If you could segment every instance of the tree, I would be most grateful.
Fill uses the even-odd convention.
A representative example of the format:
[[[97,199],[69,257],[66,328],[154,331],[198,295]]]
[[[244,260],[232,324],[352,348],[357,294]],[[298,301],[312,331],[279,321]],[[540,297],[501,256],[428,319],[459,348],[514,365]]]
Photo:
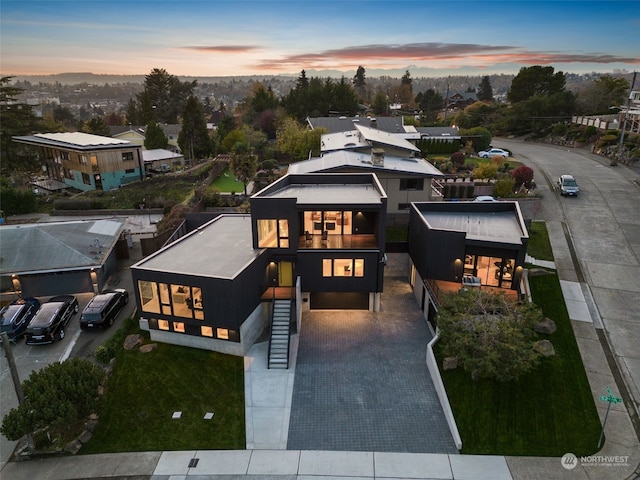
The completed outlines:
[[[385,115],[388,111],[388,99],[387,95],[383,92],[379,92],[374,96],[371,107],[376,115]]]
[[[411,104],[414,98],[412,87],[412,81],[411,76],[409,71],[407,70],[401,79],[401,84],[398,90],[398,95],[399,101],[403,104]]]
[[[150,74],[145,77],[144,89],[141,93],[137,94],[137,104],[138,122],[142,124],[146,124],[153,120],[162,123],[166,123],[173,124],[178,123],[178,117],[184,108],[188,98],[192,95],[197,82],[195,80],[191,82],[182,82],[175,76],[170,74],[163,69],[152,69]]]
[[[527,188],[529,188],[534,177],[534,171],[529,167],[525,165],[522,165],[517,168],[513,170],[512,175],[514,182],[514,188],[519,189],[523,185]]]
[[[0,167],[2,172],[6,174],[18,170],[30,170],[36,167],[38,163],[37,156],[26,146],[12,141],[13,136],[29,135],[39,128],[40,123],[32,110],[31,106],[18,100],[18,97],[24,90],[11,85],[12,77],[0,77]]]
[[[478,100],[485,101],[493,101],[493,92],[489,77],[490,76],[484,76],[482,79],[480,84],[478,88],[477,95]]]
[[[531,67],[523,67],[513,80],[510,88],[507,94],[507,99],[513,104],[527,100],[536,95],[542,95],[547,96],[564,91],[566,82],[565,74],[561,72],[554,73],[554,67],[533,66]]]
[[[104,379],[105,374],[103,369],[89,361],[76,358],[72,358],[62,363],[56,362],[38,371],[34,371],[22,384],[25,402],[14,408],[4,417],[0,431],[8,439],[14,441],[39,429],[47,428],[60,429],[67,428],[96,410],[98,399],[98,387]]]
[[[444,356],[457,357],[459,365],[475,380],[482,378],[494,378],[499,381],[513,381],[535,368],[539,363],[541,356],[534,348],[538,337],[532,328],[545,317],[535,304],[510,302],[503,294],[494,294],[478,289],[471,288],[455,294],[445,295],[442,307],[438,313],[437,321],[440,332]]]
[[[110,137],[111,133],[109,127],[105,122],[103,118],[99,117],[94,117],[88,121],[83,124],[81,130],[82,132],[97,135]]]
[[[234,174],[244,185],[244,195],[247,196],[247,185],[254,177],[257,171],[258,165],[257,158],[254,154],[248,142],[238,142],[233,146],[230,167]]]
[[[629,84],[627,80],[623,78],[615,78],[608,75],[602,75],[589,86],[581,90],[577,95],[577,105],[580,113],[588,115],[606,114],[611,113],[610,108],[624,105],[629,91]]]
[[[182,113],[182,124],[178,139],[178,143],[183,153],[188,158],[193,161],[206,157],[211,151],[211,141],[208,134],[206,122],[202,109],[199,102],[194,96],[190,96],[187,100]]]
[[[146,126],[145,131],[144,146],[146,150],[159,149],[166,149],[168,145],[168,138],[164,132],[161,126],[156,122],[151,122]]]
[[[298,123],[295,118],[290,117],[286,117],[279,123],[276,139],[276,144],[279,151],[289,156],[296,161],[306,159],[315,152],[319,156],[321,136],[326,133],[328,133],[326,129],[320,128],[309,130]]]
[[[366,95],[366,88],[365,67],[359,66],[355,75],[353,79],[353,83],[355,90],[357,93],[360,101],[364,102],[367,100]]]
[[[421,117],[428,123],[434,123],[437,121],[439,113],[441,112],[444,106],[444,101],[443,97],[433,89],[429,89],[424,92],[417,95],[415,101],[419,108]]]
[[[13,215],[31,213],[36,211],[37,204],[35,195],[31,190],[18,191],[12,186],[7,178],[0,177],[0,207],[5,215],[9,216]]]

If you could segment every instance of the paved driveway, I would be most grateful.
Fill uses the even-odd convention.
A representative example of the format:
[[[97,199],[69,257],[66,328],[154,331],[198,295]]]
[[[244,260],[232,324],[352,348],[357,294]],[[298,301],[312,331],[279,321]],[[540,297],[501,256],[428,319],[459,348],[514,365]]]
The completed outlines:
[[[381,313],[358,311],[313,311],[304,314],[300,334],[287,446],[288,450],[326,450],[427,453],[457,453],[425,363],[426,347],[431,336],[405,278],[386,277]]]

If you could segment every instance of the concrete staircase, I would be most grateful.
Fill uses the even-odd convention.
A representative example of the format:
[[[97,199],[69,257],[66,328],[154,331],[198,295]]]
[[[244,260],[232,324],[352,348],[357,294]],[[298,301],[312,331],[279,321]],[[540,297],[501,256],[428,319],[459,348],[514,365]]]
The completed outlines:
[[[272,313],[270,341],[269,341],[268,364],[268,369],[288,369],[289,357],[290,324],[291,308],[291,300],[274,300]]]

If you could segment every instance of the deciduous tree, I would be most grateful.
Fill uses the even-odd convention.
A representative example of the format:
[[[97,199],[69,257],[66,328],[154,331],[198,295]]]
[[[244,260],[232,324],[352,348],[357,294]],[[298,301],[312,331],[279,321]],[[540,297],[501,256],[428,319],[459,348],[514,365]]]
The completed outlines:
[[[257,157],[253,152],[248,142],[238,142],[233,146],[230,167],[236,178],[242,182],[244,186],[244,195],[247,196],[247,186],[254,177],[257,171],[258,165]]]

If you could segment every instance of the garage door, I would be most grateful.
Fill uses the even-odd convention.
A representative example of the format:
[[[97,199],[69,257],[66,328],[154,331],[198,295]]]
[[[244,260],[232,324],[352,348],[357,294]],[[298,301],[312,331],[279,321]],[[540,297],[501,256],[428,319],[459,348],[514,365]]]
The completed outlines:
[[[312,293],[310,296],[310,308],[315,310],[328,309],[337,309],[346,310],[350,309],[361,310],[368,310],[369,306],[369,296],[368,292],[324,292],[320,293]]]

